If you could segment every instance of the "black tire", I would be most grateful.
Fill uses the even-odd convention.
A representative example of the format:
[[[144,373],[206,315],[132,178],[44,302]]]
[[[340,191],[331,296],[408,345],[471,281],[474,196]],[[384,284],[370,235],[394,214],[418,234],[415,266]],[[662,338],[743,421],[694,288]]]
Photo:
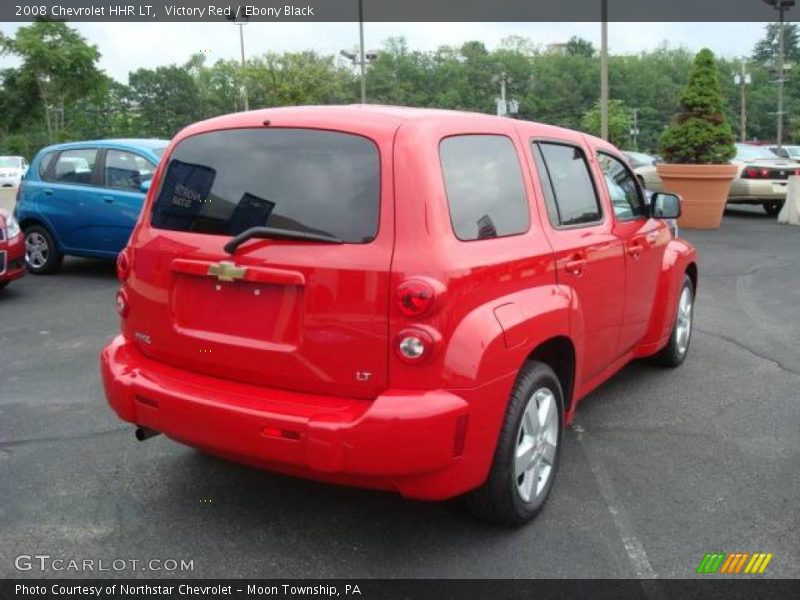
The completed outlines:
[[[490,473],[485,483],[468,494],[465,499],[470,509],[480,518],[493,522],[508,525],[520,525],[532,521],[542,509],[552,488],[557,473],[562,442],[564,404],[562,387],[554,371],[546,364],[531,361],[525,364],[520,372],[510,397],[504,422],[501,429]],[[555,449],[544,487],[529,500],[524,499],[519,487],[520,480],[515,477],[515,458],[524,434],[522,424],[524,413],[530,402],[535,402],[534,395],[541,390],[549,390],[552,396],[549,402],[555,404],[557,431],[555,435]]]
[[[59,251],[53,238],[47,229],[39,225],[33,225],[25,229],[25,242],[26,246],[25,261],[27,270],[32,274],[49,274],[57,272],[60,268],[63,260],[63,254]],[[28,251],[29,242],[34,240],[45,245],[42,248],[42,253],[43,261]]]
[[[688,353],[693,325],[694,296],[695,297],[694,287],[691,278],[687,275],[684,276],[673,325],[668,344],[660,351],[652,357],[652,361],[656,364],[667,367],[674,368],[680,366],[684,361]],[[681,299],[684,293],[687,288],[691,299],[691,304],[689,320],[688,338],[683,346],[679,339],[679,319],[681,308]]]
[[[764,202],[762,205],[765,212],[770,216],[777,216],[780,212],[784,204],[785,200],[781,200],[777,201]]]

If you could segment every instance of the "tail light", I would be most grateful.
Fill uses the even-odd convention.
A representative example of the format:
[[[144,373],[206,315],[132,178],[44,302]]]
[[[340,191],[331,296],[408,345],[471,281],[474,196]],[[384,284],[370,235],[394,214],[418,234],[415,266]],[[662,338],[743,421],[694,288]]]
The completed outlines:
[[[418,317],[430,311],[436,299],[436,292],[433,286],[429,282],[419,279],[408,279],[398,286],[396,295],[397,307],[402,314],[407,317]]]
[[[747,167],[743,174],[744,178],[757,179],[759,178],[764,179],[772,178],[770,169],[766,168]]]
[[[418,328],[410,328],[401,331],[396,338],[395,350],[399,358],[403,361],[410,364],[415,364],[427,359],[433,350],[434,340],[430,334],[422,329]]]
[[[117,292],[115,303],[117,311],[120,317],[124,318],[128,316],[129,310],[129,305],[127,293],[122,289]]]
[[[122,282],[125,282],[129,277],[131,270],[131,265],[130,254],[128,248],[125,248],[117,257],[116,265],[117,275],[118,279]]]

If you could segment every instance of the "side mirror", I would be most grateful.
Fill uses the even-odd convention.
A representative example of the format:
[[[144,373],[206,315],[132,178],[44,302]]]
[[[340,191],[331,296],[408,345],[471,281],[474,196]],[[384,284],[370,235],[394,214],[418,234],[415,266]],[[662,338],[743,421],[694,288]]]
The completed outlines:
[[[661,192],[656,192],[651,196],[650,203],[650,213],[653,218],[662,219],[677,219],[681,214],[681,200],[679,195]]]
[[[146,194],[149,190],[151,186],[151,181],[153,180],[145,180],[147,181],[143,181],[140,185],[140,190],[141,192]]]

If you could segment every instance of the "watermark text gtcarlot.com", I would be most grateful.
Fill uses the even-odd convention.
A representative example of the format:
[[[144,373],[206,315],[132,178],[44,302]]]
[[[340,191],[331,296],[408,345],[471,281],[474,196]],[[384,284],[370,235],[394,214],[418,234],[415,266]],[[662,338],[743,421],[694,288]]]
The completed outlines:
[[[92,572],[152,571],[159,572],[177,572],[194,571],[194,559],[153,558],[149,559],[125,558],[74,558],[37,554],[31,555],[23,554],[15,557],[14,566],[19,571]]]

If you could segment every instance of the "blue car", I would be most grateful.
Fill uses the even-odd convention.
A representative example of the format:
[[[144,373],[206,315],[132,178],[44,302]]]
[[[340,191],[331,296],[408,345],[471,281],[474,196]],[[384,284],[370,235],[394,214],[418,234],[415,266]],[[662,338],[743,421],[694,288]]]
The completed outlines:
[[[18,192],[15,215],[25,234],[25,257],[28,271],[35,274],[52,273],[58,270],[65,255],[113,259],[125,246],[140,212],[146,192],[161,156],[169,141],[154,139],[121,139],[67,143],[46,147],[35,156]]]

